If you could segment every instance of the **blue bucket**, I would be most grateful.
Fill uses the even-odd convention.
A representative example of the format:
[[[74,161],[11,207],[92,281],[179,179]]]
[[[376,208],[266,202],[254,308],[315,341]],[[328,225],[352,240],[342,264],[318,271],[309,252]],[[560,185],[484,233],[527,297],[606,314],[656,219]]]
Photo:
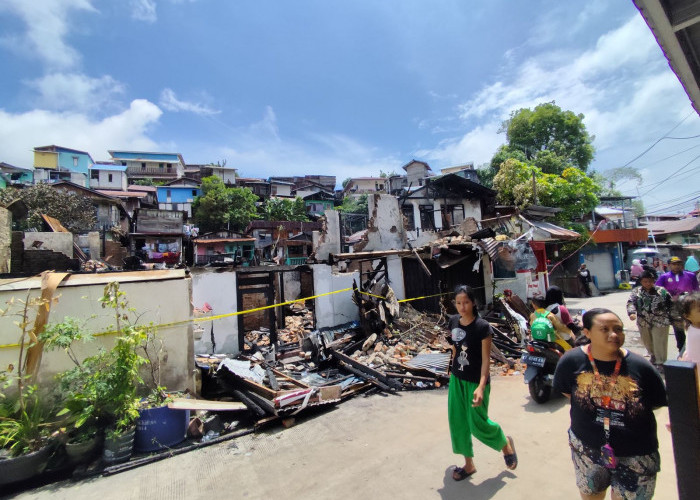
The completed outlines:
[[[158,451],[179,444],[185,439],[189,422],[189,410],[170,409],[166,405],[161,407],[139,410],[140,416],[136,423],[136,430],[134,444],[135,452],[147,452]]]

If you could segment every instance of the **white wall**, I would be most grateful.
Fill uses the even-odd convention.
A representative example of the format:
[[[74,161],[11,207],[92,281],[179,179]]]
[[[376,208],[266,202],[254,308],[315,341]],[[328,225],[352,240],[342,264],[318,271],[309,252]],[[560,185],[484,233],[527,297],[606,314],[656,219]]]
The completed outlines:
[[[315,299],[316,327],[321,328],[332,327],[352,321],[359,321],[359,313],[357,305],[352,300],[352,291],[346,291],[320,297]],[[345,273],[332,272],[330,266],[323,264],[312,265],[314,281],[314,294],[317,295],[347,288],[352,288],[353,279],[359,284],[359,272]]]
[[[398,301],[406,298],[405,293],[403,271],[403,267],[401,261],[401,257],[397,256],[386,256],[387,264],[389,283]]]
[[[91,178],[90,187],[93,189],[104,189],[127,190],[127,179],[126,172],[110,170],[106,170],[92,169],[95,170],[99,170],[99,179],[96,181]],[[110,183],[109,177],[110,173],[112,177],[112,181]]]
[[[161,365],[162,383],[171,390],[190,389],[194,367],[191,325],[188,321],[191,317],[190,300],[190,281],[185,275],[183,270],[156,271],[71,275],[59,286],[54,295],[58,300],[51,308],[48,324],[62,321],[68,316],[84,321],[87,328],[94,332],[112,331],[115,321],[113,310],[102,308],[98,300],[103,294],[104,286],[112,281],[119,281],[121,290],[125,292],[130,306],[135,308],[132,319],[139,315],[138,324],[160,324],[183,321],[184,323],[159,329],[158,334],[164,341],[165,358]],[[40,296],[40,277],[33,277],[21,281],[11,280],[0,280],[0,302],[4,304],[11,299],[25,299],[29,290],[32,297]],[[40,370],[40,383],[52,383],[53,375],[74,366],[63,351],[44,352]],[[12,323],[19,318],[13,314],[18,311],[19,304],[15,304],[9,314],[0,318],[0,346],[18,343],[21,331]],[[95,353],[99,347],[111,348],[115,335],[109,334],[96,337],[93,342],[77,345],[75,349],[80,359]],[[0,366],[6,367],[11,363],[17,365],[19,347],[0,347]],[[36,314],[35,310],[30,313],[32,321]]]
[[[25,251],[31,251],[35,249],[32,245],[37,241],[42,242],[38,249],[41,250],[51,250],[55,252],[62,253],[70,258],[73,258],[73,237],[72,233],[56,232],[25,232],[23,237]]]
[[[231,313],[237,311],[237,280],[235,271],[225,268],[217,270],[206,268],[192,268],[191,272],[192,282],[192,297],[193,307],[202,308],[205,302],[209,304],[213,310],[205,315],[214,315]],[[196,353],[212,353],[211,333],[212,323],[214,330],[214,340],[216,344],[216,353],[228,353],[235,354],[239,353],[238,344],[238,316],[232,316],[212,321],[195,323],[204,329],[201,340],[195,342],[194,348]]]
[[[318,261],[327,261],[330,253],[340,253],[341,249],[340,238],[340,232],[339,213],[335,210],[325,210],[324,214],[326,218],[326,231],[324,235],[319,231],[313,231],[312,236],[312,243],[315,256]]]
[[[376,251],[396,249],[404,249],[406,244],[406,234],[403,222],[403,215],[399,208],[398,201],[394,196],[387,195],[376,194],[368,197],[368,203],[369,213],[371,218],[368,226],[367,237],[368,241],[362,251]]]

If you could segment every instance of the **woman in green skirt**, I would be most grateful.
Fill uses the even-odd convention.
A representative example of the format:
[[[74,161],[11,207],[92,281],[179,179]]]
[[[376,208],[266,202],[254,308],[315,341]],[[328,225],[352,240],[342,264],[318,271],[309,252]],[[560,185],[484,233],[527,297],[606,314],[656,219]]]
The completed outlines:
[[[455,467],[453,471],[453,479],[458,482],[476,473],[473,457],[472,435],[491,448],[502,451],[507,468],[512,470],[516,468],[518,463],[512,437],[506,437],[500,426],[488,418],[488,409],[490,389],[490,377],[491,327],[487,321],[479,317],[473,291],[468,286],[460,285],[455,290],[454,303],[459,314],[452,316],[449,321],[450,335],[448,339],[453,351],[448,398],[448,416],[453,452],[465,457],[464,467]]]

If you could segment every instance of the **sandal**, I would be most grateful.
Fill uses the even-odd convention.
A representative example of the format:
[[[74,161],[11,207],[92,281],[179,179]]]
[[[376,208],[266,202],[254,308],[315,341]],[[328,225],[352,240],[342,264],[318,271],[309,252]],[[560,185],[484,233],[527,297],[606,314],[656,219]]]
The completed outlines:
[[[476,469],[470,472],[468,472],[462,467],[455,467],[453,470],[452,478],[456,481],[461,481],[469,477],[475,473]]]
[[[513,438],[510,436],[508,436],[507,439],[513,452],[512,454],[504,454],[504,458],[506,465],[508,469],[513,470],[517,468],[518,462],[517,456],[514,444]]]

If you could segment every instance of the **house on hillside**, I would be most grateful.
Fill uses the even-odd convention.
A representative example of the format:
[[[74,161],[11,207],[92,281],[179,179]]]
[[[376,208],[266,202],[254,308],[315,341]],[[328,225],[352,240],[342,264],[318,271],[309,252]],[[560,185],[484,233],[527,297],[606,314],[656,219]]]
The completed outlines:
[[[89,171],[94,162],[89,153],[82,151],[55,145],[35,147],[33,151],[34,155],[34,182],[46,182],[67,181],[83,187],[87,187]]]
[[[274,260],[281,264],[287,264],[292,265],[305,262],[311,251],[312,231],[320,231],[323,227],[322,222],[278,221],[268,221],[256,220],[251,222],[246,229],[246,233],[254,238],[256,251],[261,260]]]
[[[119,227],[126,232],[129,228],[129,219],[126,209],[119,198],[96,191],[68,181],[57,181],[52,184],[53,188],[60,191],[87,197],[92,201],[96,211],[96,223],[93,230],[104,232],[111,230],[114,226]]]
[[[270,186],[270,195],[274,197],[294,198],[292,191],[294,187],[294,183],[292,182],[280,180],[276,178],[271,177],[267,180]]]
[[[15,166],[4,162],[0,162],[0,187],[4,188],[8,186],[26,186],[34,184],[34,171],[31,169]]]
[[[133,230],[129,235],[130,249],[132,254],[146,263],[162,263],[170,265],[182,263],[183,239],[183,227],[186,216],[185,211],[177,211],[153,209],[137,209],[134,214],[133,225]]]
[[[249,189],[258,197],[261,202],[268,198],[271,194],[271,187],[269,182],[263,179],[255,178],[248,178],[238,177],[236,180],[236,187],[244,187]]]
[[[89,169],[89,188],[97,190],[107,190],[126,191],[128,184],[126,171],[128,167],[108,162],[96,162]]]
[[[127,167],[127,175],[129,180],[140,179],[150,179],[158,181],[170,181],[178,179],[184,176],[185,168],[185,163],[182,157],[179,153],[168,153],[150,152],[111,150],[109,152],[112,160],[115,164]]]
[[[423,231],[438,231],[457,226],[463,221],[470,217],[479,221],[492,211],[495,201],[496,192],[476,182],[456,173],[452,173],[444,175],[423,178],[423,185],[416,188],[412,188],[400,197],[399,202],[401,210],[404,216],[409,239],[416,239]]]
[[[350,196],[356,198],[364,194],[370,194],[386,192],[386,178],[378,177],[356,177],[348,180],[343,189],[343,197]]]
[[[255,238],[251,237],[245,237],[233,232],[223,231],[199,236],[193,239],[194,251],[194,265],[235,265],[250,266],[255,265]]]
[[[199,181],[206,177],[216,177],[222,180],[222,182],[228,186],[234,186],[236,183],[236,179],[238,176],[237,169],[232,167],[227,167],[226,165],[214,164],[187,164],[185,170],[185,177],[187,177]]]
[[[648,222],[645,227],[653,234],[657,244],[662,243],[682,245],[694,245],[700,243],[700,216],[671,221]]]
[[[188,217],[192,217],[192,204],[195,198],[201,195],[200,183],[194,180],[185,178],[181,178],[156,187],[157,191],[158,207],[161,210],[169,210],[182,211],[186,212]]]
[[[336,198],[335,191],[319,183],[312,181],[299,182],[296,187],[292,192],[293,196],[303,198],[307,214],[312,217],[316,218],[322,216],[325,210],[334,209]]]

